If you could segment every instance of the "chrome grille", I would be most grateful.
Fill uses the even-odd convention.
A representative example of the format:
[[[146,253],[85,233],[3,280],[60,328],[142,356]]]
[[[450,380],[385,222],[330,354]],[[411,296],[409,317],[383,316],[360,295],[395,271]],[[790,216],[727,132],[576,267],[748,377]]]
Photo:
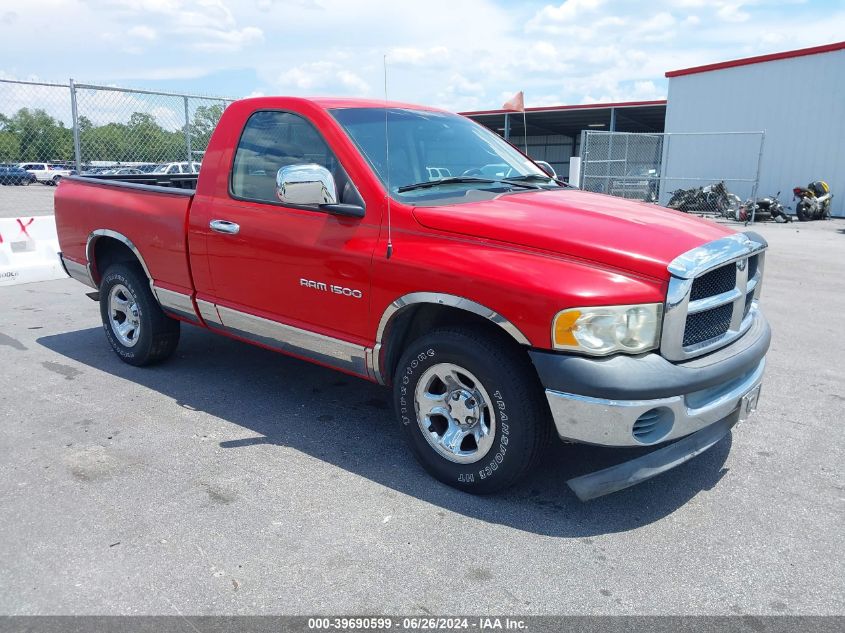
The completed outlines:
[[[747,293],[746,298],[745,305],[743,313],[743,317],[747,316],[750,311],[753,304],[754,298],[754,291]]]
[[[688,315],[684,333],[683,346],[688,347],[720,336],[728,332],[733,312],[733,305],[729,303],[710,310]]]
[[[736,285],[736,266],[723,266],[705,274],[699,277],[694,280],[691,289],[690,300],[693,301],[717,295],[732,290]]]
[[[759,255],[754,255],[748,258],[748,279],[752,279],[756,276],[757,268],[758,270]]]
[[[756,233],[734,235],[706,244],[676,258],[668,267],[671,275],[664,314],[661,353],[670,360],[683,360],[695,357],[727,345],[747,331],[753,320],[753,315],[762,280],[765,240]]]

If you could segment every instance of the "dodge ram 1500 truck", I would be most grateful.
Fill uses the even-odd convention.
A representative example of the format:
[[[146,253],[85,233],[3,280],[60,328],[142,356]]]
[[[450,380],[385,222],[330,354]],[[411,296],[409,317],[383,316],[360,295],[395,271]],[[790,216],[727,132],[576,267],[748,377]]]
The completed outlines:
[[[236,101],[225,110],[207,149],[200,174],[64,178],[56,193],[55,208],[63,264],[69,275],[95,289],[107,341],[123,361],[137,366],[163,361],[176,349],[182,321],[392,387],[397,418],[411,451],[433,477],[467,492],[488,493],[512,485],[534,465],[555,431],[564,441],[614,447],[656,447],[635,459],[569,480],[569,485],[582,500],[619,490],[672,468],[713,445],[756,408],[771,331],[758,306],[767,244],[764,239],[667,209],[567,187],[490,130],[460,116],[431,108],[379,101],[269,97]]]

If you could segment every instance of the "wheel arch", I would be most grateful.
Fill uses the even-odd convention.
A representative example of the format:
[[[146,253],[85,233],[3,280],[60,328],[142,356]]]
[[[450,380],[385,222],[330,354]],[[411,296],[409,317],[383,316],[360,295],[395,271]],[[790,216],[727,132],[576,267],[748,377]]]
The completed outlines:
[[[131,240],[121,233],[108,229],[96,229],[89,234],[86,246],[86,258],[88,262],[89,273],[93,282],[98,288],[103,273],[109,265],[117,262],[136,261],[140,264],[152,287],[153,280],[145,261],[137,248]]]
[[[493,335],[517,346],[531,346],[530,341],[516,326],[496,311],[469,299],[455,295],[429,292],[417,292],[405,295],[392,302],[382,314],[377,331],[375,344],[373,348],[371,364],[373,376],[379,384],[390,384],[392,374],[406,344],[428,329],[448,325],[472,325],[481,327]]]

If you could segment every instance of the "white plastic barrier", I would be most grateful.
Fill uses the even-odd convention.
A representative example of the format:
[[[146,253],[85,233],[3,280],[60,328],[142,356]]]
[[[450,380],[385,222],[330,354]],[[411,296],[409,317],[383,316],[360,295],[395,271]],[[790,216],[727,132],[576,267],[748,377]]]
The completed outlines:
[[[63,278],[67,276],[63,270],[57,254],[59,249],[55,220],[54,216],[38,216],[30,218],[0,218],[0,286],[34,282]]]

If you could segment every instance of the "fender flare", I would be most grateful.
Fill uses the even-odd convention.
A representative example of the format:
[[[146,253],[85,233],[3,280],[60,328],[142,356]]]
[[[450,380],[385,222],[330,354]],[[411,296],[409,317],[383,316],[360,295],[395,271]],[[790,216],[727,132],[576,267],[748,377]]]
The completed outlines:
[[[371,353],[370,366],[373,378],[380,384],[386,384],[386,379],[382,372],[382,352],[385,337],[388,333],[390,324],[403,310],[415,305],[428,304],[446,306],[463,310],[485,318],[500,327],[518,343],[525,346],[532,345],[527,337],[512,323],[497,312],[481,304],[466,298],[451,294],[435,292],[414,292],[400,297],[389,304],[382,314],[377,330],[375,344]]]
[[[86,245],[86,257],[88,270],[92,280],[97,284],[98,279],[94,276],[95,270],[93,255],[95,243],[101,237],[108,237],[116,240],[122,243],[130,249],[138,260],[147,276],[152,287],[154,281],[145,261],[140,252],[129,238],[118,232],[108,229],[96,229],[89,234]],[[97,277],[101,277],[102,271],[97,270]]]

